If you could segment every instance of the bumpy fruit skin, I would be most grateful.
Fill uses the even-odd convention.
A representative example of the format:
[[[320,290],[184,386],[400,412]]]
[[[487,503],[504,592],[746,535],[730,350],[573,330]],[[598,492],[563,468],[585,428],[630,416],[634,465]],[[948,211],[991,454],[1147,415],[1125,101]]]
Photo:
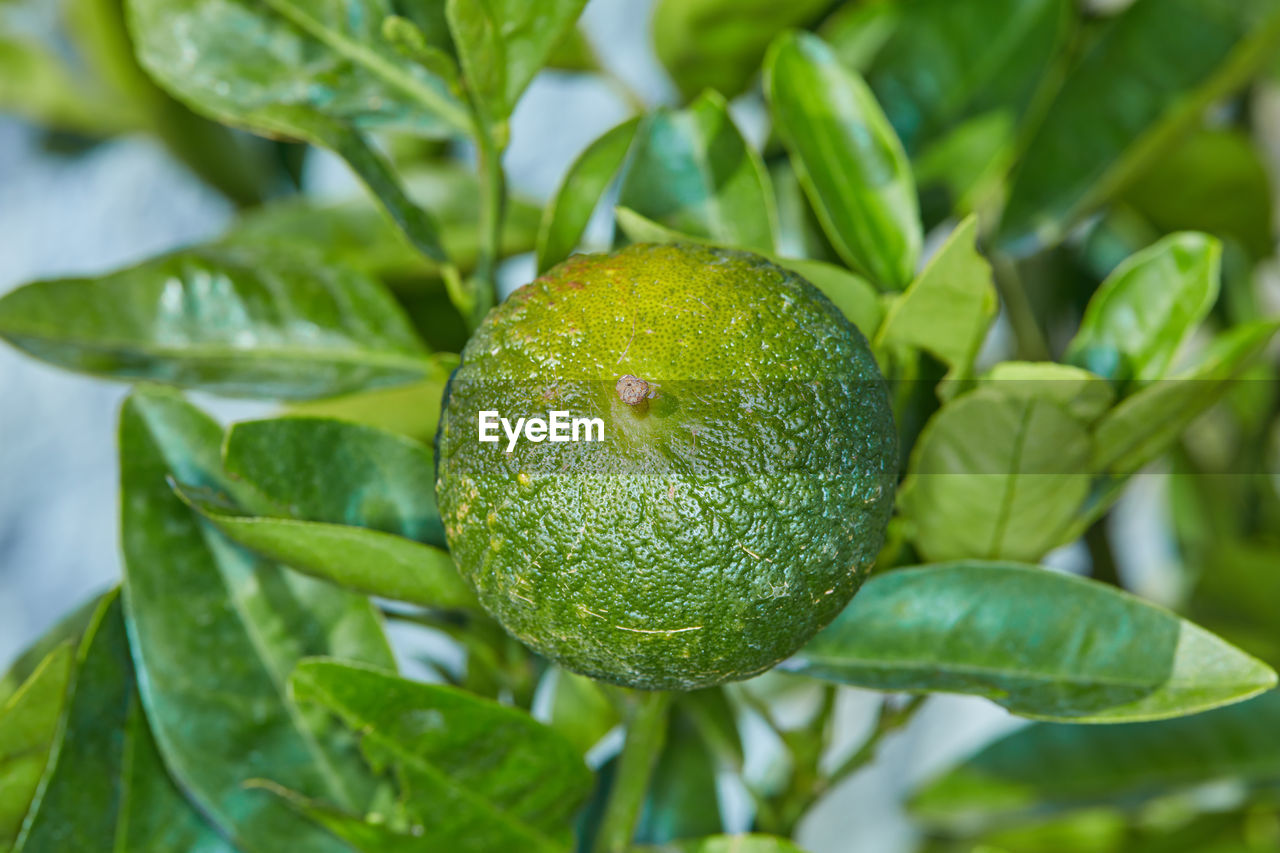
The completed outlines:
[[[576,672],[633,688],[690,690],[759,674],[795,652],[849,602],[880,548],[892,506],[897,467],[895,430],[884,383],[862,334],[809,282],[750,253],[683,245],[637,245],[609,255],[577,255],[520,289],[491,313],[466,346],[448,391],[437,440],[437,496],[449,543],[459,567],[488,611],[527,645]],[[603,443],[517,443],[477,441],[480,410],[495,410],[510,420],[561,410],[605,421]],[[617,384],[626,374],[645,380],[650,394],[637,403],[628,383]]]

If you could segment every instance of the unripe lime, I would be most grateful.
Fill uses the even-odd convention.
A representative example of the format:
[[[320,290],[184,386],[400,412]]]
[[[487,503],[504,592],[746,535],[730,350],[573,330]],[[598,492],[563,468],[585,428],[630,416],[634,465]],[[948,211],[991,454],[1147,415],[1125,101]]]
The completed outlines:
[[[624,685],[654,689],[695,689],[760,673],[793,653],[848,604],[879,549],[891,510],[897,469],[895,432],[884,383],[862,334],[809,282],[753,254],[696,246],[637,245],[609,255],[577,255],[521,289],[492,311],[465,348],[447,396],[438,436],[438,502],[455,561],[487,610],[527,645],[576,672]],[[543,431],[480,441],[481,418],[547,419],[553,410],[603,422],[602,441],[549,441]]]

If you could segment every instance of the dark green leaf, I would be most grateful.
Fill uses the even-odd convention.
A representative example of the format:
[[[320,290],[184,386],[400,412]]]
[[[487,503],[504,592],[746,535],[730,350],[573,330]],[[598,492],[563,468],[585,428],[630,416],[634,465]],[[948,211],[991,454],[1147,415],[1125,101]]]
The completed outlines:
[[[248,779],[266,778],[350,808],[366,807],[374,785],[347,736],[316,716],[301,716],[285,696],[285,680],[299,658],[308,654],[332,654],[389,667],[394,664],[377,616],[366,599],[254,559],[202,522],[171,490],[170,480],[235,493],[246,488],[227,481],[220,472],[221,428],[174,393],[142,388],[125,403],[120,428],[125,596],[142,699],[166,766],[202,810],[245,851],[330,851],[341,847],[266,793],[245,789]]]
[[[235,0],[127,0],[139,61],[162,86],[194,109],[219,120],[270,135],[296,137],[328,147],[344,158],[377,196],[420,251],[440,261],[445,259],[433,221],[409,201],[386,163],[362,137],[363,130],[393,129],[433,135],[470,129],[471,119],[443,82],[406,57],[382,36],[381,25],[393,8],[384,0],[358,0],[340,5],[278,0],[261,3]]]
[[[556,48],[569,35],[587,0],[544,0],[538,3],[530,3],[523,0],[448,0],[446,7],[450,26],[464,73],[473,95],[482,101],[493,119],[502,120],[510,115],[522,93]]]
[[[1103,283],[1088,304],[1080,328],[1066,350],[1066,360],[1118,382],[1147,382],[1165,376],[1180,348],[1212,308],[1218,294],[1222,246],[1218,240],[1199,233],[1188,232],[1171,235],[1125,260]]]
[[[732,120],[723,97],[709,90],[683,111],[658,110],[640,126],[619,194],[619,204],[680,233],[734,247],[772,253],[776,228],[776,212],[770,184],[759,155],[746,143]]]
[[[74,658],[74,646],[68,641],[53,648],[16,692],[0,708],[0,849],[8,850],[16,838],[44,773],[50,751],[54,744],[70,680]]]
[[[778,32],[815,23],[830,5],[826,0],[799,0],[782,4],[772,0],[659,0],[653,9],[652,38],[657,55],[687,101],[707,89],[718,91],[728,99],[743,93],[756,74],[769,44]]]
[[[554,197],[545,209],[537,243],[537,269],[540,274],[569,256],[577,245],[600,198],[621,167],[641,120],[634,118],[619,124],[591,143],[570,167]]]
[[[1216,403],[1249,363],[1263,351],[1280,327],[1280,320],[1269,320],[1238,326],[1220,336],[1195,366],[1170,378],[1158,381],[1127,398],[1101,419],[1096,428],[1094,443],[1094,469],[1124,475],[1132,473],[1167,450],[1192,420]]]
[[[991,111],[999,111],[1012,120],[1023,113],[1066,38],[1072,15],[1071,0],[989,0],[977,6],[945,0],[923,0],[902,4],[901,18],[883,48],[879,50],[867,79],[906,148],[914,152],[961,121]]]
[[[1256,258],[1268,257],[1274,248],[1273,214],[1268,172],[1257,145],[1243,131],[1207,128],[1191,135],[1165,156],[1154,162],[1120,195],[1120,201],[1131,206],[1161,231],[1196,230],[1236,239]]]
[[[765,68],[765,85],[777,129],[788,149],[797,174],[829,238],[847,264],[864,273],[879,287],[900,289],[912,280],[921,249],[922,233],[914,182],[905,152],[867,85],[855,73],[843,67],[825,43],[810,34],[785,34],[770,49]]]
[[[1182,719],[1102,727],[1086,727],[1055,724],[1035,724],[995,742],[927,786],[915,798],[914,811],[931,822],[970,826],[996,817],[1108,803],[1135,804],[1151,798],[1213,782],[1273,783],[1280,780],[1280,692],[1272,691],[1249,702]]]
[[[719,798],[716,786],[716,764],[712,754],[687,715],[677,712],[672,715],[664,745],[655,765],[649,791],[635,835],[636,843],[656,844],[714,834],[722,830]]]
[[[678,698],[677,706],[682,713],[686,714],[697,730],[702,740],[722,764],[737,771],[741,771],[745,760],[745,756],[735,711],[727,696],[724,688],[717,687],[687,693]]]
[[[981,694],[1019,715],[1081,723],[1112,723],[1188,715],[1244,699],[1276,685],[1276,675],[1267,666],[1193,624],[1109,585],[1032,566],[1000,563],[966,562],[885,572],[870,579],[844,612],[783,667],[789,670],[841,683],[882,690],[939,691]]]
[[[968,379],[974,360],[997,311],[998,304],[989,263],[976,249],[977,219],[971,215],[958,226],[907,290],[890,303],[884,319],[873,339],[876,350],[886,349],[891,353],[906,349],[921,349],[931,353],[949,367],[947,379],[954,381]]]
[[[119,379],[148,379],[236,396],[306,399],[407,382],[429,375],[434,366],[403,313],[380,284],[356,273],[298,253],[213,247],[180,251],[98,279],[66,279],[38,282],[19,289],[0,299],[0,335],[28,353],[66,368]]]
[[[1004,396],[999,389],[987,386],[961,396],[943,407],[924,427],[911,456],[907,477],[898,494],[899,508],[917,548],[930,561],[969,558],[1037,560],[1062,542],[1071,522],[1089,494],[1092,446],[1086,427],[1056,402],[1040,396],[1025,398]]]
[[[1000,228],[1000,243],[1020,253],[1057,243],[1080,218],[1110,198],[1199,119],[1205,107],[1244,84],[1273,49],[1280,34],[1280,12],[1270,0],[1241,0],[1226,4],[1213,0],[1139,0],[1112,21],[1066,80],[1037,129],[1014,176],[1012,189]]]
[[[220,853],[231,850],[178,792],[157,757],[139,704],[119,594],[113,590],[101,603],[80,644],[65,713],[39,791],[14,850],[29,853],[108,849],[162,853],[196,850]],[[50,723],[57,726],[59,719],[56,706]]]
[[[521,712],[452,688],[416,683],[371,669],[327,661],[307,661],[299,665],[290,681],[292,693],[300,704],[328,709],[361,734],[367,751],[398,767],[405,815],[413,827],[405,833],[435,844],[434,849],[477,851],[500,850],[556,850],[575,812],[590,789],[591,777],[574,747],[557,734]]]

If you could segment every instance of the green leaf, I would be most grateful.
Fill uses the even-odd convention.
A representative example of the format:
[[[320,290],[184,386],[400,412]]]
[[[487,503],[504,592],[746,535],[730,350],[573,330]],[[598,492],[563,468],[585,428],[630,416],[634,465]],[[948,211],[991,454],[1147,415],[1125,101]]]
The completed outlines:
[[[1204,108],[1248,82],[1280,38],[1280,13],[1270,0],[1246,0],[1225,4],[1212,0],[1138,0],[1110,22],[1065,81],[1031,139],[1015,175],[998,236],[1001,244],[1021,254],[1041,246],[1056,244],[1079,219],[1109,199],[1190,128],[1200,122]]]
[[[570,255],[578,244],[598,201],[623,164],[640,122],[639,118],[632,118],[616,126],[590,144],[570,167],[555,195],[545,209],[537,242],[537,269],[540,274]]]
[[[341,419],[404,435],[421,442],[432,442],[438,425],[444,388],[452,368],[456,366],[456,359],[446,359],[442,353],[435,360],[438,371],[431,379],[391,388],[293,405],[289,410],[292,415]]]
[[[621,715],[605,691],[605,687],[599,682],[558,667],[550,667],[544,677],[546,681],[538,689],[548,691],[550,697],[544,719],[549,726],[575,745],[581,755],[585,755],[607,734],[621,722]]]
[[[363,737],[365,750],[398,767],[402,788],[402,806],[412,827],[407,833],[430,845],[416,849],[480,850],[555,850],[591,786],[591,777],[575,748],[556,733],[519,711],[453,688],[416,683],[368,668],[321,660],[301,662],[290,680],[292,694],[302,706],[318,706],[334,713]]]
[[[232,851],[179,793],[156,757],[138,699],[119,592],[113,590],[100,603],[77,653],[65,714],[60,722],[56,706],[50,709],[58,734],[34,802],[14,851],[27,853],[106,849],[164,851],[198,850],[220,853]]]
[[[924,0],[904,4],[893,34],[879,50],[867,80],[908,151],[916,151],[962,121],[990,111],[998,111],[1012,120],[1023,114],[1068,35],[1073,13],[1070,0],[990,0],[978,6],[956,3],[951,0]]]
[[[56,648],[69,641],[74,645],[78,642],[97,611],[102,595],[97,595],[85,601],[67,614],[43,635],[24,650],[13,662],[0,680],[0,704],[7,702]]]
[[[193,801],[243,850],[337,851],[341,847],[266,793],[245,789],[246,781],[263,777],[350,808],[366,807],[375,787],[348,737],[314,715],[301,715],[288,701],[285,682],[297,661],[307,654],[331,654],[388,667],[394,666],[379,620],[367,599],[254,559],[207,525],[171,491],[170,480],[235,493],[245,489],[226,480],[220,470],[221,428],[175,393],[144,387],[125,401],[120,428],[125,599],[143,703],[166,765]]]
[[[757,834],[742,834],[740,835],[721,835],[652,847],[636,848],[643,853],[805,853],[789,840],[779,837]]]
[[[364,139],[362,132],[389,128],[435,136],[470,129],[471,119],[443,82],[406,57],[382,36],[381,25],[392,9],[387,0],[357,0],[340,4],[318,4],[286,0],[128,0],[131,28],[140,62],[159,84],[199,113],[267,135],[295,137],[327,147],[342,156],[385,206],[420,251],[439,261],[446,260],[433,220],[408,200],[388,164]]]
[[[0,35],[0,110],[40,124],[67,131],[91,134],[105,134],[133,129],[136,118],[103,93],[92,82],[77,78],[56,52],[33,39],[6,34]]]
[[[723,97],[708,90],[683,111],[660,109],[640,124],[619,193],[619,204],[664,226],[696,238],[766,253],[773,251],[777,216],[769,180],[759,155],[746,143],[733,121]]]
[[[911,456],[907,476],[898,494],[898,506],[918,550],[929,561],[969,558],[1036,560],[1061,543],[1066,531],[1090,491],[1092,446],[1086,427],[1057,403],[1044,397],[1012,398],[989,386],[967,393],[942,407],[924,427]]]
[[[1151,163],[1120,196],[1118,201],[1132,207],[1161,231],[1198,230],[1237,240],[1256,258],[1269,257],[1274,248],[1273,208],[1269,190],[1269,176],[1260,151],[1247,134],[1233,129],[1202,129],[1188,137],[1165,156]]]
[[[1280,692],[1272,691],[1249,702],[1182,719],[1101,727],[1086,727],[1044,723],[1031,725],[991,744],[920,791],[914,799],[913,811],[930,822],[970,827],[1004,816],[1078,808],[1104,802],[1133,806],[1155,797],[1215,782],[1274,783],[1280,779]]]
[[[658,0],[653,11],[652,40],[657,56],[672,78],[684,99],[688,100],[708,89],[716,90],[727,98],[733,98],[745,91],[757,73],[768,46],[778,32],[815,23],[831,5],[825,0],[801,0],[789,3],[779,3],[772,0]]]
[[[636,829],[635,842],[642,844],[657,844],[721,832],[720,803],[716,785],[716,765],[714,757],[685,713],[673,713],[662,752],[657,757],[648,794]]]
[[[511,114],[520,96],[560,43],[568,37],[587,0],[544,0],[538,3],[529,3],[522,0],[448,0],[446,7],[448,21],[466,79],[474,96],[482,102],[491,118],[502,121]]]
[[[788,670],[844,684],[883,690],[960,692],[983,696],[1022,716],[1080,723],[1110,723],[1175,717],[1246,699],[1276,685],[1276,675],[1269,667],[1194,624],[1109,585],[1032,566],[1005,563],[961,562],[893,571],[874,576],[833,623],[783,666]]]
[[[870,70],[875,59],[895,32],[903,16],[903,5],[893,0],[864,0],[856,3],[845,3],[823,21],[816,33],[830,45],[836,55],[845,66],[864,75]]]
[[[8,850],[16,838],[38,788],[57,734],[72,670],[74,651],[72,643],[64,642],[51,650],[21,687],[0,708],[0,849]]]
[[[813,35],[791,33],[781,36],[770,49],[765,66],[765,85],[776,127],[787,148],[798,177],[826,233],[844,261],[883,288],[899,289],[912,280],[921,251],[922,229],[914,182],[905,152],[867,85],[853,72],[843,67],[827,45]]]
[[[43,281],[24,286],[0,299],[0,335],[30,354],[65,368],[117,379],[147,379],[234,396],[306,399],[408,382],[431,374],[432,363],[404,314],[380,284],[361,275],[300,254],[212,246],[181,251],[97,279],[83,278]]]
[[[697,730],[702,740],[724,766],[740,772],[744,766],[745,756],[735,711],[723,687],[717,687],[686,693],[677,698],[677,708],[687,716]]]
[[[959,224],[918,277],[902,295],[891,302],[883,322],[874,336],[874,348],[896,352],[906,349],[920,349],[931,353],[949,367],[947,379],[953,382],[970,377],[975,358],[997,311],[998,303],[990,266],[976,248],[977,218],[971,215]]]
[[[1110,409],[1115,397],[1112,386],[1097,375],[1076,367],[1048,362],[1025,362],[1010,361],[999,363],[979,378],[979,387],[991,388],[1006,398],[1018,400],[1044,399],[1060,406],[1070,415],[1084,424],[1092,423]]]
[[[1104,281],[1087,306],[1079,331],[1068,346],[1066,360],[1120,383],[1134,380],[1144,383],[1165,376],[1183,344],[1210,311],[1218,295],[1222,247],[1218,240],[1196,232],[1173,234],[1127,259]]]
[[[1280,320],[1273,319],[1238,326],[1221,335],[1194,366],[1172,377],[1155,382],[1124,400],[1097,423],[1094,439],[1094,470],[1126,475],[1136,471],[1168,449],[1192,421],[1219,400],[1253,359],[1261,354],[1280,327]]]

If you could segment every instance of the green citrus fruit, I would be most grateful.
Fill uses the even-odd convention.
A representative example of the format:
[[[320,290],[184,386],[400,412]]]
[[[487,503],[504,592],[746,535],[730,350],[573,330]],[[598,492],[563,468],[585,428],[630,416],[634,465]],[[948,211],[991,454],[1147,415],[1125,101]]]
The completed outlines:
[[[485,608],[527,645],[574,671],[623,685],[653,689],[694,689],[758,674],[795,652],[848,603],[875,558],[890,514],[897,469],[895,432],[885,386],[863,336],[809,282],[753,254],[696,246],[637,245],[609,255],[577,255],[521,289],[492,311],[465,347],[448,391],[437,439],[438,501],[451,551]],[[548,420],[553,411],[601,422],[596,436],[585,421],[577,442],[547,440],[548,428],[519,432],[519,418]],[[486,419],[491,440],[479,440]]]

